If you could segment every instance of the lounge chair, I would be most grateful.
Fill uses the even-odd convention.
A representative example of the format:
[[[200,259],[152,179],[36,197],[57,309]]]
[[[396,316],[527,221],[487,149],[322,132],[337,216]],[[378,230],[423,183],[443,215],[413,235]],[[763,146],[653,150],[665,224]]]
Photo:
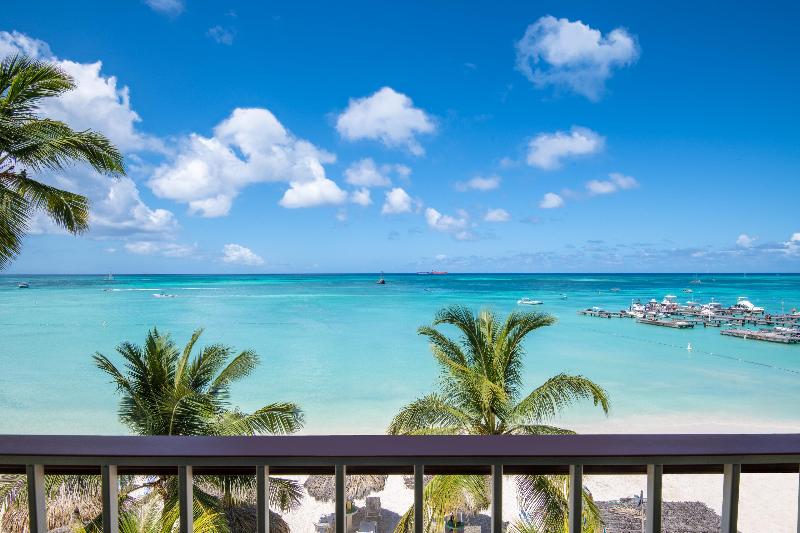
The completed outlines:
[[[377,533],[377,523],[374,521],[362,520],[355,533]]]
[[[379,497],[367,497],[365,504],[365,517],[367,521],[371,520],[380,521],[381,517],[381,501]]]

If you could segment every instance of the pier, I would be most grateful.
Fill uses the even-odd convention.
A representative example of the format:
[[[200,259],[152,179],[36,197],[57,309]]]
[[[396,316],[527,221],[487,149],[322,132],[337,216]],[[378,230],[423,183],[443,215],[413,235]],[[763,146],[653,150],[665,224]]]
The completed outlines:
[[[800,343],[800,335],[782,334],[778,332],[770,330],[729,329],[721,331],[722,335],[748,339],[787,344],[793,344]]]
[[[694,327],[694,323],[682,320],[669,320],[654,318],[640,318],[635,321],[638,323],[680,329],[686,329]]]

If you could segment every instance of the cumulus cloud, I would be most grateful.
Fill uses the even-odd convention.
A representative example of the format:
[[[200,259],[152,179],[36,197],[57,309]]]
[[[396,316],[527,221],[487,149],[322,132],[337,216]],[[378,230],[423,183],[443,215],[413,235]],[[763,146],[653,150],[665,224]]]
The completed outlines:
[[[565,18],[558,19],[552,16],[544,16],[528,27],[523,37],[517,44],[517,68],[539,88],[550,86],[569,89],[594,101],[601,97],[607,82],[614,70],[634,63],[639,55],[639,47],[634,36],[623,28],[617,28],[606,34],[579,21],[571,21]]]
[[[739,235],[736,241],[737,246],[744,248],[751,248],[755,243],[758,237],[753,237],[743,233]]]
[[[129,87],[119,86],[116,76],[105,76],[101,72],[103,62],[81,63],[56,57],[45,42],[15,31],[11,33],[0,30],[0,58],[20,52],[31,57],[55,63],[74,79],[76,88],[63,94],[57,98],[46,98],[40,104],[40,112],[47,117],[65,122],[77,130],[92,129],[104,134],[123,151],[156,150],[164,149],[159,141],[138,131],[137,125],[141,120],[138,114],[131,108]]]
[[[366,188],[361,188],[351,193],[350,198],[351,202],[365,207],[372,204],[370,190]]]
[[[543,209],[552,209],[564,207],[565,203],[562,197],[555,193],[549,192],[544,195],[542,199],[539,203],[539,207]]]
[[[378,167],[372,158],[366,158],[351,163],[345,171],[346,182],[352,185],[363,187],[387,187],[391,185],[391,174],[404,178],[408,176],[412,170],[408,167],[400,164],[393,165],[385,164]]]
[[[457,191],[464,192],[472,190],[479,191],[487,191],[496,189],[499,187],[501,180],[500,176],[492,175],[493,176],[483,177],[477,176],[469,180],[465,181],[456,182],[455,187]]]
[[[233,201],[244,187],[261,182],[286,182],[289,186],[279,203],[286,208],[310,207],[327,204],[339,204],[346,200],[347,194],[334,182],[326,177],[324,164],[335,162],[335,156],[291,134],[269,110],[261,108],[236,108],[229,117],[215,127],[211,138],[194,133],[178,142],[177,154],[156,169],[148,184],[156,195],[187,204],[191,212],[207,217],[228,215]]]
[[[457,216],[446,215],[433,208],[429,207],[425,211],[424,215],[428,226],[437,231],[448,233],[458,240],[470,240],[474,238],[473,234],[469,230],[469,219],[467,213],[463,211],[459,211]]]
[[[399,187],[396,187],[385,193],[385,200],[381,210],[382,214],[399,214],[409,212],[412,210],[412,199],[405,190]]]
[[[143,0],[147,5],[154,10],[160,13],[172,16],[179,15],[184,9],[184,4],[183,0]]]
[[[436,129],[433,119],[423,110],[414,106],[412,100],[407,96],[388,87],[384,87],[368,97],[350,99],[348,106],[337,118],[336,129],[343,138],[352,141],[365,139],[378,140],[389,147],[405,146],[413,155],[424,155],[424,150],[417,139],[418,134],[432,134]]]
[[[133,241],[125,243],[124,247],[128,252],[139,255],[157,255],[174,258],[181,258],[190,256],[195,253],[197,247],[188,245],[170,242],[152,241]]]
[[[500,208],[495,209],[489,209],[484,216],[484,220],[487,222],[506,222],[510,220],[510,215],[507,210]]]
[[[231,243],[223,246],[223,252],[222,261],[226,263],[251,266],[255,266],[264,264],[264,259],[248,248],[239,244]]]
[[[552,133],[541,133],[529,141],[527,161],[529,165],[546,170],[553,170],[561,167],[563,159],[571,157],[591,155],[602,150],[606,139],[590,129],[579,127],[573,127],[569,132],[559,131]]]
[[[591,180],[586,183],[587,192],[591,195],[599,195],[610,194],[622,190],[626,190],[636,188],[639,186],[638,182],[635,178],[618,173],[609,173],[609,180]]]

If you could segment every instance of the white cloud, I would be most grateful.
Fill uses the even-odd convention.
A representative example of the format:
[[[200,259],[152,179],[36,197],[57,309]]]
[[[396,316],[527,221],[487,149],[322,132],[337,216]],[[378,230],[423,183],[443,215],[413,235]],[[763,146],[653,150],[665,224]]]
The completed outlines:
[[[388,165],[383,165],[380,170],[371,158],[366,158],[361,160],[353,162],[345,171],[346,182],[352,185],[364,187],[387,187],[391,185],[391,181],[388,174],[392,167]]]
[[[552,170],[560,167],[564,158],[594,154],[602,150],[606,139],[590,129],[579,127],[573,127],[569,132],[559,131],[552,133],[542,133],[538,135],[529,142],[527,160],[528,164],[545,170]]]
[[[108,188],[104,196],[95,196],[90,213],[90,225],[93,233],[114,234],[112,233],[141,234],[147,233],[164,234],[171,233],[177,230],[178,224],[172,212],[165,209],[153,209],[149,207],[142,201],[136,184],[130,178],[120,178],[105,184]]]
[[[218,25],[210,28],[207,32],[207,36],[211,38],[219,44],[229,45],[233,44],[236,33],[235,29],[231,27],[225,27]]]
[[[622,190],[637,188],[639,185],[635,178],[618,173],[609,173],[609,180],[591,180],[586,183],[586,188],[590,195],[599,195],[610,194]]]
[[[385,199],[382,209],[382,214],[398,214],[412,211],[412,200],[411,198],[404,189],[397,187],[386,192]]]
[[[224,245],[222,261],[226,263],[251,266],[255,266],[264,264],[264,259],[248,248],[238,244],[231,243]]]
[[[485,215],[483,219],[487,222],[506,222],[510,220],[510,215],[507,210],[500,208],[495,209],[489,209]]]
[[[364,139],[378,140],[390,147],[404,146],[414,155],[424,155],[424,150],[416,138],[418,134],[432,134],[436,128],[434,121],[424,110],[414,107],[412,100],[407,96],[388,87],[383,87],[369,97],[350,99],[348,106],[337,118],[336,129],[343,138],[352,141]]]
[[[147,5],[156,11],[166,15],[175,16],[181,13],[184,8],[184,4],[183,0],[144,0]]]
[[[139,255],[160,255],[166,257],[178,258],[191,256],[196,251],[196,247],[177,243],[153,241],[133,241],[125,244],[124,247],[128,252]]]
[[[351,202],[365,207],[372,204],[370,190],[366,188],[361,188],[361,189],[351,192],[350,198]]]
[[[448,256],[445,254],[437,254],[434,258],[438,261],[442,261],[446,260]]]
[[[493,176],[483,177],[477,176],[469,180],[462,182],[456,182],[455,189],[461,192],[465,192],[470,190],[483,191],[487,191],[496,189],[500,186],[501,178],[496,175],[491,175]]]
[[[793,242],[800,242],[800,232],[796,232],[790,237],[790,241]]]
[[[544,16],[528,27],[523,37],[517,44],[517,68],[538,87],[553,86],[566,88],[593,100],[599,99],[604,90],[606,81],[611,77],[613,70],[634,63],[639,55],[639,47],[634,36],[623,28],[617,28],[605,35],[580,21],[570,21],[565,18],[557,19],[551,16]]]
[[[736,241],[737,246],[744,248],[751,248],[755,243],[758,237],[753,237],[743,233],[739,235]]]
[[[159,141],[138,131],[136,126],[141,120],[138,114],[131,108],[129,90],[127,86],[118,87],[116,76],[105,76],[101,74],[102,62],[80,63],[59,58],[53,55],[47,43],[18,32],[10,32],[0,31],[0,57],[22,52],[30,57],[54,62],[75,80],[76,88],[63,94],[57,98],[48,98],[41,101],[40,112],[47,117],[65,122],[77,130],[92,129],[105,135],[123,151],[154,150],[164,149]]]
[[[443,214],[434,208],[428,207],[425,211],[424,215],[428,226],[437,231],[448,233],[458,240],[470,240],[475,237],[469,230],[469,220],[467,214],[463,211],[459,211],[456,217]]]
[[[228,214],[233,201],[245,186],[262,182],[287,182],[290,186],[280,201],[280,205],[291,208],[343,203],[347,196],[336,183],[326,177],[323,164],[335,162],[335,156],[289,133],[269,110],[261,108],[236,108],[229,117],[215,127],[212,138],[194,133],[178,142],[177,154],[169,161],[156,169],[148,184],[156,195],[188,204],[190,211],[206,217],[222,216]]]
[[[560,208],[565,205],[564,201],[561,196],[555,193],[547,192],[543,197],[539,204],[539,208],[548,209]]]

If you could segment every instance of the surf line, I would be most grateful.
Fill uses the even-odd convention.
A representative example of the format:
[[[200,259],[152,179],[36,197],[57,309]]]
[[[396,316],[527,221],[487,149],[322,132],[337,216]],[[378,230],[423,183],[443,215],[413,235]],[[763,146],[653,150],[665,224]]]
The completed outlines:
[[[752,365],[764,367],[791,374],[800,375],[800,370],[777,366],[766,363],[744,359],[728,355],[702,350],[693,349],[692,354],[702,354],[707,356],[719,358]],[[674,344],[640,338],[599,330],[592,328],[584,328],[586,330],[611,336],[651,344],[675,348],[682,350],[686,348]]]

